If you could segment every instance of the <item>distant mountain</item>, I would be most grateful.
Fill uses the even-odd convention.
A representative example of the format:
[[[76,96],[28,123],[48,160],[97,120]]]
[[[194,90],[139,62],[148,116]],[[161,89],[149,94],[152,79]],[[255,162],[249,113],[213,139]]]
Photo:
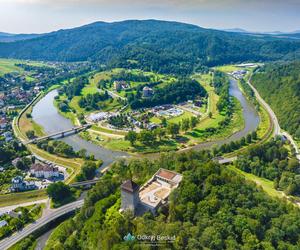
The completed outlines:
[[[50,33],[31,39],[6,43],[0,43],[0,57],[8,57],[24,59],[59,61],[79,61],[90,60],[100,62],[115,67],[135,67],[167,73],[189,74],[197,67],[205,65],[209,66],[248,61],[267,61],[300,57],[300,42],[290,39],[282,39],[266,35],[260,36],[249,34],[228,32],[201,28],[197,26],[183,23],[152,20],[139,21],[135,20],[110,23],[98,22],[72,29],[62,30]]]
[[[252,33],[248,31],[240,28],[234,28],[232,29],[226,29],[223,31],[229,32],[244,33]]]
[[[42,36],[42,34],[14,34],[2,32],[0,32],[0,42],[15,42],[15,41],[31,39]]]

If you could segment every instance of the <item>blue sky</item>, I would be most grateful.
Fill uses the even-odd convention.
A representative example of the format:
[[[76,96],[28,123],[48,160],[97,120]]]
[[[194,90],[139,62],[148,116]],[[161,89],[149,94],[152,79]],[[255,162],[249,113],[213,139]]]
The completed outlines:
[[[60,1],[52,0],[0,0],[0,31],[4,32],[21,33],[39,33],[78,26],[96,21],[118,21],[128,19],[149,19],[172,20],[196,24],[203,27],[220,29],[229,28],[241,28],[253,31],[289,31],[300,30],[300,0],[193,0],[86,0],[82,1],[78,0],[64,0]]]

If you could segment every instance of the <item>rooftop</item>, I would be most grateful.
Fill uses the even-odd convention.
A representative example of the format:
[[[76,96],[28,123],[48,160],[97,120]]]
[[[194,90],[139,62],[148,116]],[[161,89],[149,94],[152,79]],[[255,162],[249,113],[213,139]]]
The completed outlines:
[[[31,167],[31,170],[36,171],[41,171],[54,172],[58,171],[58,168],[47,165],[43,165],[39,163],[35,163],[37,164],[33,164]]]
[[[164,169],[159,169],[147,183],[142,187],[141,188],[139,194],[140,201],[146,206],[153,208],[155,208],[160,204],[166,201],[170,194],[173,189],[177,188],[182,179],[182,175],[172,171]]]
[[[129,192],[133,192],[139,189],[139,185],[132,181],[132,180],[128,180],[126,181],[121,185],[121,189],[122,189]]]

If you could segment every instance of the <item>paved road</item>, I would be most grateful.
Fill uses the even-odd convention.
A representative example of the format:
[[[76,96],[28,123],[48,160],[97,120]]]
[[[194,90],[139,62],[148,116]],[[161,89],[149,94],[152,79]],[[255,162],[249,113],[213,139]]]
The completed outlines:
[[[28,236],[32,233],[36,231],[38,229],[61,216],[73,211],[78,208],[82,207],[84,203],[84,200],[79,200],[72,203],[70,203],[57,209],[53,209],[49,211],[34,223],[31,224],[25,227],[23,230],[16,233],[9,237],[4,239],[5,240],[0,241],[0,250],[4,250],[9,248],[19,241]]]
[[[294,147],[296,154],[296,156],[300,163],[300,152],[297,144],[294,140],[293,138],[288,132],[282,131],[281,130],[278,120],[274,112],[271,108],[264,100],[260,95],[253,85],[251,83],[251,77],[250,80],[248,82],[249,86],[251,87],[254,92],[257,99],[265,108],[271,117],[271,118],[273,122],[274,129],[273,132],[274,136],[279,135],[285,136],[290,142],[293,147]]]
[[[274,112],[271,108],[260,95],[258,91],[256,89],[251,83],[251,76],[249,82],[248,80],[248,85],[251,87],[254,92],[257,99],[264,107],[267,111],[271,117],[273,124],[273,135],[280,135],[280,131],[281,131],[279,123],[277,118]]]
[[[291,143],[291,144],[294,148],[296,153],[296,156],[300,163],[300,152],[297,144],[294,140],[292,136],[288,133],[286,132],[282,132],[282,135],[286,137]]]

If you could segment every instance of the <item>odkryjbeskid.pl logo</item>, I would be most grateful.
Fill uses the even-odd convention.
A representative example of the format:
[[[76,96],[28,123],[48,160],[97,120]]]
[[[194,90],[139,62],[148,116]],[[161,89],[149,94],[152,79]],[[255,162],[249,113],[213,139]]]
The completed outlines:
[[[134,241],[136,239],[135,236],[134,236],[130,233],[127,234],[127,235],[123,237],[124,241]]]

